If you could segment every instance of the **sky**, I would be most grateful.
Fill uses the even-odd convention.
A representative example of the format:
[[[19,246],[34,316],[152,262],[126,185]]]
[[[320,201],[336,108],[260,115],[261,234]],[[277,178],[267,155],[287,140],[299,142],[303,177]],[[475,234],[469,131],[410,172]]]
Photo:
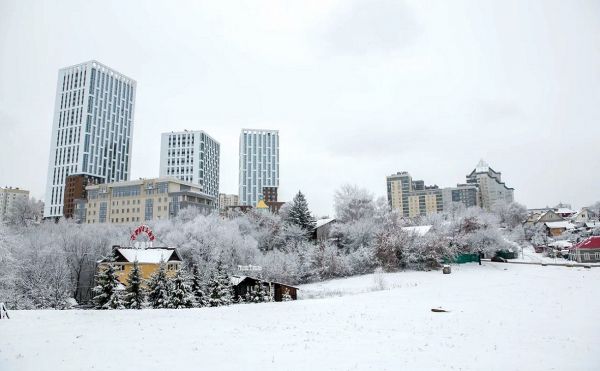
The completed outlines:
[[[289,200],[301,189],[317,216],[332,215],[334,190],[347,183],[366,188],[376,196],[386,195],[386,176],[402,170],[427,183],[450,187],[462,182],[481,158],[489,163],[515,191],[515,200],[531,208],[566,202],[577,208],[600,200],[600,1],[394,1],[388,0],[248,1],[0,1],[0,185],[29,189],[33,197],[44,199],[58,69],[94,59],[138,81],[132,151],[132,179],[158,177],[161,132],[204,129],[221,143],[220,192],[238,192],[238,142],[241,128],[276,129],[280,131],[280,200]]]

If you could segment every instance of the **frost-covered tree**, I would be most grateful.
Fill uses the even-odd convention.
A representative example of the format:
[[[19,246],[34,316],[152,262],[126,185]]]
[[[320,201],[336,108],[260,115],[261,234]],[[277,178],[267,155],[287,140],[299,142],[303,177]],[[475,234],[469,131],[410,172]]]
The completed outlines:
[[[128,309],[140,309],[144,306],[145,298],[145,291],[142,285],[142,281],[141,272],[137,258],[133,264],[132,270],[129,273],[127,279],[127,288],[126,286],[123,302],[124,307]]]
[[[172,280],[172,286],[170,292],[169,302],[168,307],[173,309],[188,308],[192,308],[194,305],[194,296],[191,288],[187,282],[188,278],[183,268],[178,270]]]
[[[500,224],[511,229],[512,229],[522,224],[527,217],[527,208],[519,203],[513,202],[508,203],[506,202],[497,202],[492,209],[493,213],[499,217]]]
[[[148,302],[151,307],[155,309],[168,308],[171,289],[171,283],[166,271],[166,263],[161,258],[159,268],[150,278],[148,282]]]
[[[43,207],[43,203],[33,198],[18,198],[11,204],[11,208],[6,212],[5,219],[6,223],[15,226],[25,227],[41,220]]]
[[[375,205],[373,201],[373,195],[368,191],[355,185],[346,184],[336,191],[334,197],[334,205],[337,221],[344,223],[361,220],[362,219],[371,218],[375,212]]]
[[[217,265],[209,282],[208,287],[208,302],[209,306],[214,307],[229,305],[232,303],[232,283],[225,267],[218,261]]]
[[[304,195],[301,191],[299,191],[294,198],[290,207],[287,213],[287,217],[286,221],[287,223],[296,225],[303,229],[309,236],[314,231],[316,223],[315,218],[311,214],[309,209],[308,204]]]
[[[119,309],[123,308],[123,304],[120,291],[118,289],[120,285],[113,264],[109,263],[104,269],[100,269],[97,278],[97,284],[93,291],[96,294],[93,299],[96,309]]]
[[[191,292],[194,298],[194,306],[199,307],[203,307],[207,305],[207,299],[203,289],[202,280],[197,264],[194,264],[192,268],[191,279]]]

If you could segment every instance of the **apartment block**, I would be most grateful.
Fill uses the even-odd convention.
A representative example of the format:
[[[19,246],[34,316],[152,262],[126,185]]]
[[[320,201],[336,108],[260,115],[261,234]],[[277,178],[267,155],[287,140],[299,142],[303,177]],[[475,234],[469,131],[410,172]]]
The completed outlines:
[[[84,210],[76,210],[76,213],[85,215],[83,222],[88,224],[103,223],[136,223],[148,221],[169,219],[177,216],[180,210],[189,207],[195,207],[207,214],[214,210],[216,201],[215,197],[204,193],[199,185],[169,177],[150,179],[143,179],[132,181],[93,185],[86,187],[87,199],[85,203],[77,204],[77,208],[84,208]]]
[[[264,187],[279,187],[279,134],[277,130],[243,129],[240,134],[239,151],[239,196],[240,204],[254,207],[257,203]]]
[[[20,188],[4,187],[5,188],[0,187],[0,221],[4,218],[7,213],[9,213],[14,203],[21,199],[28,200],[30,192],[28,190],[18,189]]]
[[[484,161],[480,159],[480,161],[472,172],[466,176],[466,180],[467,184],[477,186],[479,191],[479,205],[486,210],[490,210],[496,202],[505,202],[509,203],[514,201],[514,189],[507,186],[501,179],[501,173],[494,170]]]

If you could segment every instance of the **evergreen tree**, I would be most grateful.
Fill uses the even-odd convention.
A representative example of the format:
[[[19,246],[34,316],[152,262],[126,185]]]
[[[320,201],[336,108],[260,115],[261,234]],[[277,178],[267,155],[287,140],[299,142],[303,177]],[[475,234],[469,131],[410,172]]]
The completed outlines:
[[[209,282],[208,289],[209,296],[208,301],[209,306],[214,307],[232,304],[232,286],[230,278],[226,270],[219,261],[215,270]]]
[[[194,296],[190,287],[187,282],[187,276],[184,270],[180,268],[177,272],[172,281],[172,285],[170,293],[169,302],[169,308],[177,309],[184,308],[192,308],[194,305]]]
[[[93,299],[96,309],[121,309],[123,306],[120,293],[117,289],[120,284],[118,280],[114,269],[114,265],[110,263],[107,268],[100,272],[97,277],[97,286],[92,290],[96,295]]]
[[[286,221],[291,224],[294,224],[306,231],[307,235],[311,235],[316,227],[316,223],[315,219],[311,214],[306,200],[304,195],[299,191],[297,195],[294,198],[292,204],[289,209]]]
[[[142,281],[140,269],[137,259],[133,262],[133,267],[128,276],[127,281],[127,285],[126,292],[124,300],[124,304],[125,308],[132,309],[142,309],[145,299],[145,294],[144,289],[142,286]]]
[[[167,308],[169,303],[170,291],[170,281],[166,274],[166,266],[165,262],[161,259],[159,268],[151,277],[148,283],[148,300],[151,307],[155,309],[162,308]]]
[[[202,288],[202,282],[199,273],[198,265],[194,264],[192,269],[191,286],[191,290],[194,297],[194,302],[196,307],[203,307],[207,305],[206,296]]]
[[[250,297],[251,297],[251,302],[257,303],[268,302],[272,301],[272,298],[270,294],[270,291],[265,284],[265,282],[259,280],[255,285],[253,288],[253,291]]]
[[[293,300],[290,294],[289,289],[285,288],[282,294],[282,301],[284,302],[291,301]]]

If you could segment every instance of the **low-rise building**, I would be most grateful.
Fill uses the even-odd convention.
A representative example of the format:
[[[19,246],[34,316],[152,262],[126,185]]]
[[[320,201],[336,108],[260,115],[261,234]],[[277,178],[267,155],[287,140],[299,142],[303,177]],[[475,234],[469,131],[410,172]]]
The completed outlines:
[[[581,242],[571,247],[569,251],[569,255],[570,259],[582,263],[595,263],[600,262],[600,236],[592,236]]]
[[[98,270],[106,269],[109,264],[113,265],[119,282],[127,287],[127,278],[133,267],[134,262],[137,260],[140,270],[140,275],[144,282],[149,279],[159,268],[162,261],[166,264],[167,276],[172,277],[181,268],[182,260],[175,247],[149,247],[144,249],[128,247],[113,246],[112,255],[98,262]]]
[[[546,228],[549,236],[554,237],[556,237],[561,235],[566,231],[575,229],[575,225],[568,221],[561,221],[545,222],[544,225]]]
[[[87,199],[85,203],[78,204],[77,207],[85,210],[77,210],[78,214],[85,213],[85,224],[106,223],[128,223],[167,219],[177,216],[180,210],[189,207],[194,207],[207,214],[213,211],[215,207],[215,198],[201,191],[201,187],[196,184],[182,181],[174,178],[166,177],[151,179],[143,179],[132,181],[94,185],[86,187]]]
[[[5,216],[11,209],[15,202],[19,200],[28,200],[30,191],[17,188],[8,187],[0,188],[0,220],[2,220]]]

